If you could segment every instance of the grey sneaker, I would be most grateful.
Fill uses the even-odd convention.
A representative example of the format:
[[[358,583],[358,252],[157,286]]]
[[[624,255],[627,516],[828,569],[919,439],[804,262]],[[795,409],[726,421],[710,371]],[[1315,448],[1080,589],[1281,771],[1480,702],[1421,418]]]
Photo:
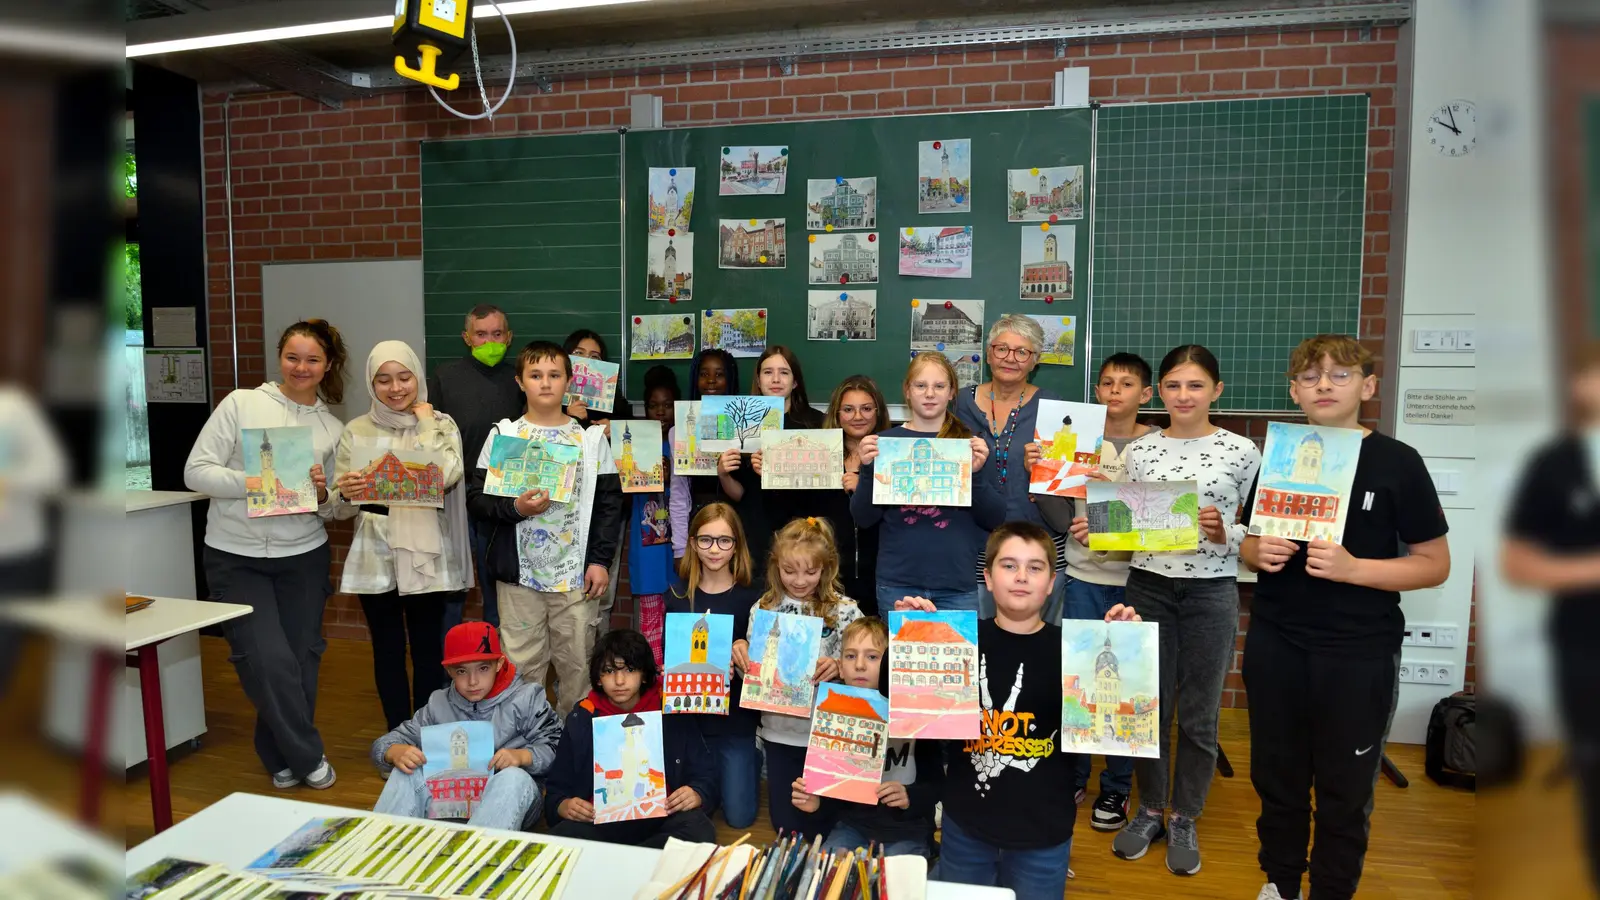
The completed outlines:
[[[308,787],[319,790],[324,790],[332,786],[336,780],[336,774],[332,766],[324,757],[320,762],[318,767],[305,777],[304,782]]]
[[[1193,875],[1201,870],[1201,862],[1195,823],[1194,819],[1173,815],[1168,823],[1169,831],[1166,864],[1170,872],[1179,875]]]
[[[1114,838],[1112,848],[1114,855],[1127,860],[1137,860],[1147,853],[1151,844],[1166,837],[1167,833],[1161,813],[1141,808],[1139,812]]]
[[[1275,884],[1270,882],[1263,886],[1258,895],[1257,900],[1300,900],[1300,895],[1298,894],[1291,898],[1284,898]]]
[[[272,774],[272,783],[274,788],[282,790],[293,788],[300,783],[300,779],[296,777],[290,769],[285,769]]]

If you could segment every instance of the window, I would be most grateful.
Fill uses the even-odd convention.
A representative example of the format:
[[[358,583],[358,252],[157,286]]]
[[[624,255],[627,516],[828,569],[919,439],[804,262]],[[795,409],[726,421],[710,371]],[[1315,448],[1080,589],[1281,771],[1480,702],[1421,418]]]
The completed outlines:
[[[126,488],[130,490],[151,490],[149,434],[143,355],[144,338],[140,262],[140,244],[128,241],[125,245],[124,350],[124,374],[126,381],[126,443],[125,458]],[[137,178],[134,154],[131,148],[124,153],[125,181],[125,197],[137,197]]]

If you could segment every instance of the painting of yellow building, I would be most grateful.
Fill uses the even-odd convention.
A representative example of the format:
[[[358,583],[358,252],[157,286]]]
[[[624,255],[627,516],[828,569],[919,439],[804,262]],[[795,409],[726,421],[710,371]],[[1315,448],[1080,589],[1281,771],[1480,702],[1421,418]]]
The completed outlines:
[[[609,426],[612,449],[623,491],[627,493],[652,493],[664,490],[665,469],[663,453],[662,425],[655,420],[628,420],[612,419]]]

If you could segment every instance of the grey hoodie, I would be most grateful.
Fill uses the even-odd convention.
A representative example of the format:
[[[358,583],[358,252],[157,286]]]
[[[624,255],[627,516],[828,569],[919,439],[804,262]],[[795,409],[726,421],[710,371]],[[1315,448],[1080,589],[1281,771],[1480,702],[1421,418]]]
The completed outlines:
[[[494,749],[528,749],[532,754],[532,763],[524,768],[530,776],[542,780],[554,761],[562,723],[548,703],[543,685],[519,679],[513,669],[509,685],[500,693],[475,703],[466,699],[452,685],[434,691],[426,704],[409,720],[375,741],[371,749],[371,759],[382,774],[387,775],[394,767],[383,759],[387,749],[397,743],[421,747],[420,731],[423,727],[462,721],[489,721],[494,727]]]

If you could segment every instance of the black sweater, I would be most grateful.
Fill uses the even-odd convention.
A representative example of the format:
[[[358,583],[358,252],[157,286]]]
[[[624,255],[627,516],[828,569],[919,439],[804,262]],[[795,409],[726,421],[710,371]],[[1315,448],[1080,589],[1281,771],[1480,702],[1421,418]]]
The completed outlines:
[[[429,403],[437,410],[447,414],[457,423],[462,439],[462,455],[470,467],[477,459],[492,427],[502,419],[517,419],[526,409],[525,397],[516,381],[514,364],[505,360],[491,368],[470,356],[438,366],[427,382]]]
[[[905,810],[881,804],[869,805],[821,797],[823,808],[836,812],[838,823],[853,826],[869,839],[885,843],[903,840],[927,840],[933,834],[935,805],[941,800],[945,778],[943,741],[891,739],[887,743],[882,781],[902,783],[906,788],[909,804]]]

